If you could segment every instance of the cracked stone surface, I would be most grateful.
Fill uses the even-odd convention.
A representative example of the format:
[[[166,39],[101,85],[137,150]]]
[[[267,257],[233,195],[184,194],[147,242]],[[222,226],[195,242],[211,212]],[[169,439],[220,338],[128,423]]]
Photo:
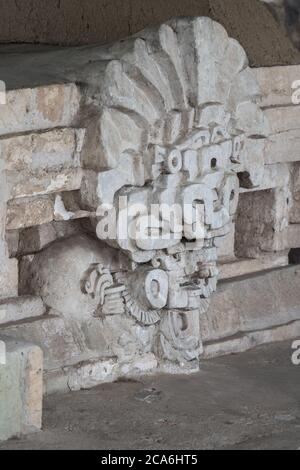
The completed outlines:
[[[245,49],[217,22],[201,17],[173,19],[160,26],[151,27],[126,40],[109,45],[60,48],[33,46],[21,51],[7,46],[5,58],[0,64],[0,77],[7,82],[7,100],[0,117],[0,200],[0,298],[21,296],[22,315],[11,301],[10,313],[0,326],[6,335],[38,344],[44,351],[46,391],[51,392],[87,388],[122,377],[162,371],[192,371],[199,366],[199,358],[245,350],[256,345],[297,335],[300,328],[297,287],[287,301],[286,281],[291,275],[293,287],[300,273],[274,271],[270,285],[277,284],[281,302],[274,300],[273,290],[264,288],[257,301],[257,290],[249,278],[242,288],[248,295],[233,303],[240,294],[240,282],[230,283],[226,292],[214,295],[219,267],[221,280],[288,265],[288,251],[299,247],[300,220],[299,185],[299,106],[291,104],[291,84],[299,78],[300,66],[249,68]],[[176,212],[176,222],[187,222],[184,230],[173,227],[163,215],[161,222],[161,235],[171,229],[170,238],[156,237],[157,215],[146,221],[143,214],[130,214],[126,220],[135,231],[142,225],[145,231],[134,239],[117,233],[106,240],[106,215],[96,209],[110,207],[120,217],[123,207],[115,203],[126,196],[131,210],[138,201],[148,210],[153,204],[190,206],[204,229],[196,233],[193,221]],[[46,315],[40,307],[27,316],[26,299],[28,295],[46,307]],[[255,331],[243,328],[255,319]],[[210,297],[216,299],[209,310]]]

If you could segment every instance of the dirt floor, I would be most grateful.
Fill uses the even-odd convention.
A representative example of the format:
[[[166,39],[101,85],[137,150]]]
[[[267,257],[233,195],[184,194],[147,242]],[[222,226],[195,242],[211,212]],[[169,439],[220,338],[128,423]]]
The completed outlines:
[[[101,386],[92,390],[48,397],[45,402],[43,431],[30,437],[12,440],[2,445],[0,449],[135,449],[294,449],[300,449],[300,367],[291,363],[291,341],[259,348],[243,354],[216,359],[204,362],[200,373],[190,376],[158,376],[137,381],[124,381]]]

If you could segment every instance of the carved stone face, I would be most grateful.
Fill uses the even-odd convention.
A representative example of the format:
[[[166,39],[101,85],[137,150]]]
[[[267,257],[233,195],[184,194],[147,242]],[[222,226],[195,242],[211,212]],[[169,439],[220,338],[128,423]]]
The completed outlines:
[[[83,310],[87,316],[99,316],[112,325],[118,317],[151,333],[148,349],[155,352],[157,357],[181,363],[197,360],[201,351],[200,314],[206,312],[212,292],[216,289],[218,248],[229,231],[236,211],[240,186],[253,187],[260,185],[263,171],[263,144],[269,129],[263,114],[255,102],[260,90],[248,67],[245,52],[236,41],[228,37],[223,27],[208,18],[174,19],[161,27],[144,31],[135,37],[114,45],[93,49],[90,68],[84,70],[82,80],[86,84],[84,104],[89,120],[81,157],[83,176],[81,191],[82,208],[97,214],[95,228],[99,240],[97,248],[81,240],[82,263],[73,263],[77,240],[68,249],[69,269],[72,273],[72,288],[63,292],[63,302],[56,294],[60,281],[55,272],[50,281],[46,274],[49,252],[36,256],[37,278],[42,280],[40,291],[49,304],[61,312],[61,304],[75,306],[70,316],[80,320]],[[119,229],[107,237],[104,229],[112,213]],[[64,267],[67,258],[63,246],[55,255]],[[114,342],[119,345],[119,338],[114,334]]]
[[[147,296],[149,308],[185,309],[190,310],[199,309],[203,303],[202,299],[207,298],[215,288],[217,271],[215,265],[217,254],[215,241],[229,233],[232,217],[236,210],[239,191],[239,182],[237,173],[245,138],[243,134],[232,136],[229,132],[229,116],[221,105],[209,105],[200,112],[196,123],[193,109],[189,114],[191,126],[187,136],[179,135],[173,143],[165,146],[149,144],[144,160],[146,185],[141,188],[134,186],[127,186],[118,192],[115,201],[121,198],[127,205],[127,214],[128,238],[116,237],[115,244],[129,256],[137,265],[136,270],[140,273],[135,282],[143,289],[145,265],[149,266],[146,275],[151,277],[151,288]],[[183,115],[177,112],[173,118],[182,121]],[[122,212],[117,209],[117,216],[122,219]],[[130,239],[130,234],[136,235]]]
[[[111,206],[120,222],[129,229],[121,234],[117,231],[107,242],[127,255],[133,262],[131,272],[117,274],[116,279],[125,284],[128,291],[129,309],[139,321],[148,313],[146,322],[159,321],[160,315],[154,311],[204,311],[207,307],[207,300],[216,287],[217,267],[217,247],[228,232],[237,207],[239,191],[239,173],[244,184],[258,185],[261,174],[259,159],[250,159],[259,151],[260,137],[267,132],[264,117],[254,101],[258,91],[249,69],[244,51],[236,41],[229,38],[222,27],[208,18],[174,20],[156,30],[145,31],[136,38],[112,47],[109,53],[111,60],[106,65],[101,84],[90,89],[90,101],[99,111],[99,120],[88,129],[84,155],[85,165],[93,171],[86,175],[82,188],[83,202],[94,209]],[[97,233],[99,238],[105,240],[102,229],[107,222],[106,217],[99,222]]]

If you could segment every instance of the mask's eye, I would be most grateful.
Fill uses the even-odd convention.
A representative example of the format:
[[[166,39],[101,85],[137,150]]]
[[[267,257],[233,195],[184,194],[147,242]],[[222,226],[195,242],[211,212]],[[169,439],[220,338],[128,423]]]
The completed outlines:
[[[217,159],[215,158],[214,157],[211,161],[211,169],[216,169],[217,165]]]

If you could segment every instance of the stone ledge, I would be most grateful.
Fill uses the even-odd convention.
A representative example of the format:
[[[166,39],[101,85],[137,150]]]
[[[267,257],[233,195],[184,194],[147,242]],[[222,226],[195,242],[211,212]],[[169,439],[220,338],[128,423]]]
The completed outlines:
[[[1,259],[1,263],[2,265],[0,269],[0,299],[9,297],[18,296],[18,259]],[[1,245],[1,240],[0,243]]]
[[[67,127],[72,125],[76,121],[80,106],[81,96],[76,84],[66,84],[50,85],[33,88],[18,89],[7,92],[7,104],[1,106],[0,123],[0,136],[28,132],[32,131],[52,129],[58,127]]]
[[[300,129],[300,105],[292,105],[284,107],[269,108],[264,110],[264,114],[268,120],[270,127],[270,133],[275,134],[291,130]]]
[[[247,188],[240,188],[240,193],[245,193],[259,191],[284,187],[288,186],[290,182],[290,163],[277,163],[275,164],[268,164],[264,165],[263,172],[262,181],[259,187]]]
[[[18,341],[4,337],[0,337],[1,340],[5,342],[6,348],[6,365],[0,365],[0,440],[4,440],[30,432],[35,432],[41,429],[42,422],[43,370],[43,354],[40,348],[36,346],[22,341]]]
[[[235,336],[222,339],[212,342],[204,343],[204,349],[203,358],[205,359],[232,354],[241,353],[261,345],[274,342],[285,341],[285,340],[299,338],[300,334],[300,321],[295,321],[285,325],[281,325],[273,328],[241,334]]]
[[[260,86],[262,96],[260,102],[261,107],[282,106],[292,105],[292,83],[295,81],[300,80],[300,65],[296,65],[292,66],[287,66],[265,67],[253,69],[252,70]]]
[[[228,262],[223,263],[218,265],[219,273],[219,280],[222,280],[235,278],[249,274],[257,273],[275,268],[287,266],[289,263],[288,257],[288,253],[279,254],[279,253],[277,254],[265,255],[258,259],[251,259],[247,258],[243,259],[238,259]]]
[[[65,169],[79,167],[80,163],[79,153],[81,148],[81,144],[84,134],[84,130],[71,128],[61,128],[48,131],[31,133],[17,136],[0,139],[0,153],[6,162],[6,169],[9,171],[22,171],[33,172],[41,170],[45,171],[60,170],[63,166]]]
[[[300,266],[289,266],[224,281],[220,283],[217,291],[212,298],[210,307],[207,313],[202,316],[201,325],[202,336],[204,343],[217,342],[223,343],[225,339],[237,335],[246,335],[258,330],[265,330],[285,325],[295,321],[300,321],[300,294],[299,290]],[[294,335],[291,326],[291,337]],[[297,330],[295,336],[299,334]]]
[[[9,201],[7,207],[7,214],[6,229],[9,231],[14,230],[18,230],[45,224],[55,221],[74,220],[89,217],[94,217],[95,213],[79,209],[77,207],[65,208],[63,197],[66,194],[71,194],[71,192],[63,192],[61,193],[54,193],[33,197],[14,199]]]
[[[59,171],[43,173],[42,171],[29,174],[25,172],[21,172],[18,174],[8,174],[8,180],[11,184],[12,188],[11,193],[11,200],[20,199],[28,197],[33,197],[37,198],[41,196],[56,193],[74,191],[80,189],[83,172],[81,168],[75,168],[73,169],[66,169]]]
[[[43,350],[44,356],[44,369],[46,370],[60,367],[64,364],[70,363],[71,360],[75,358],[79,361],[82,357],[80,339],[78,340],[79,335],[75,337],[75,333],[68,328],[69,327],[63,319],[53,314],[48,314],[40,317],[36,317],[22,321],[22,322],[4,325],[0,332],[7,337],[12,339],[17,338],[21,341],[23,340],[37,344]]]
[[[135,360],[130,366],[125,364],[118,364],[117,358],[113,357],[86,360],[73,365],[68,365],[60,369],[46,371],[45,376],[45,393],[48,395],[59,392],[75,391],[92,388],[102,383],[109,383],[125,376],[132,378],[157,373],[163,371],[157,368],[157,361],[153,353],[146,353]],[[182,373],[182,368],[179,372]]]
[[[265,164],[285,163],[289,163],[299,161],[300,134],[299,130],[297,129],[295,130],[291,130],[271,135],[266,141],[264,152]]]
[[[42,316],[46,313],[46,308],[41,298],[33,296],[22,296],[6,299],[0,300],[0,328],[10,323],[21,321],[25,319],[30,319]]]

